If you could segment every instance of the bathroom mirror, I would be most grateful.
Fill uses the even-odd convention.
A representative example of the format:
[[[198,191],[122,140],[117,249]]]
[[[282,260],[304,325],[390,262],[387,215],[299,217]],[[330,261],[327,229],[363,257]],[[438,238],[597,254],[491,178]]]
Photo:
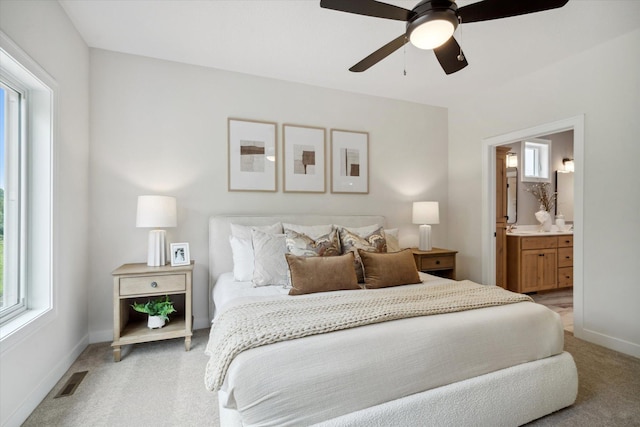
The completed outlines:
[[[521,180],[524,182],[551,182],[551,140],[537,139],[522,140],[521,154],[522,158],[521,167]]]
[[[517,195],[518,191],[517,182],[517,168],[508,168],[506,173],[507,179],[507,224],[513,224],[517,222]]]
[[[557,194],[556,207],[556,214],[563,214],[566,222],[573,222],[574,218],[574,173],[565,171],[556,171],[556,190]]]

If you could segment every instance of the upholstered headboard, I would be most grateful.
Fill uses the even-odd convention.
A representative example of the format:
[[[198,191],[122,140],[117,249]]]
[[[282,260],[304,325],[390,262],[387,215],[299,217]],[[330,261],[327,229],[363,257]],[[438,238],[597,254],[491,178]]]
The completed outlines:
[[[362,215],[353,216],[347,215],[300,215],[285,214],[281,215],[257,216],[235,215],[210,216],[209,226],[209,318],[213,317],[214,310],[212,296],[212,289],[219,275],[233,270],[233,260],[229,238],[231,234],[230,224],[251,225],[269,225],[278,222],[305,225],[314,225],[333,224],[356,227],[378,224],[386,226],[384,216]]]

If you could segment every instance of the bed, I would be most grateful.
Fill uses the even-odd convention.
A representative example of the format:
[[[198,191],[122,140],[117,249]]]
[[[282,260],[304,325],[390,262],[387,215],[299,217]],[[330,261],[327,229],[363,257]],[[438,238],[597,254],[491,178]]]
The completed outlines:
[[[377,216],[278,215],[266,216],[229,216],[211,216],[209,225],[210,317],[214,322],[207,350],[211,357],[204,380],[208,388],[217,392],[221,426],[291,426],[310,425],[335,426],[445,425],[504,426],[521,425],[573,404],[577,394],[577,372],[572,356],[563,351],[563,328],[559,315],[528,300],[459,311],[395,317],[369,323],[356,323],[354,327],[328,328],[322,333],[307,333],[313,321],[306,319],[305,312],[324,312],[336,301],[368,295],[375,298],[373,308],[383,316],[389,311],[380,301],[398,300],[403,308],[401,296],[468,287],[469,291],[506,292],[500,297],[511,298],[521,297],[496,288],[449,280],[419,272],[420,283],[370,290],[342,290],[293,296],[282,286],[256,286],[249,280],[234,280],[234,261],[230,240],[232,224],[263,227],[275,224],[321,225],[334,224],[354,229],[375,224],[385,225],[384,217]],[[277,325],[276,330],[288,322],[305,332],[287,339],[241,349],[230,355],[222,373],[209,367],[222,365],[220,355],[212,345],[224,341],[214,335],[224,329],[223,322],[233,311],[275,305],[303,304],[287,318],[269,321],[268,312],[260,312],[252,322]]]

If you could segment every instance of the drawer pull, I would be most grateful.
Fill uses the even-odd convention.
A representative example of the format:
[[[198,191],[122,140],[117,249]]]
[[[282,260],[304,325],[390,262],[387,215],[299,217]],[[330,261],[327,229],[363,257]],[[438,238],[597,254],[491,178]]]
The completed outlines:
[[[569,259],[572,257],[569,256],[565,256],[565,259]]]
[[[158,286],[157,282],[153,281],[153,283],[152,281],[150,285],[152,288],[156,288]]]
[[[439,265],[440,264],[440,260],[436,260],[436,263],[434,264]]]

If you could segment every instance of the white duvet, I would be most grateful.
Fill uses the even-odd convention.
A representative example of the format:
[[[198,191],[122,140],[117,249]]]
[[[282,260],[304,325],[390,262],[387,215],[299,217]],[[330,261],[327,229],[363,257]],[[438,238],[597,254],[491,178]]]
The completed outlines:
[[[528,302],[514,304],[446,314],[398,320],[302,338],[252,349],[239,354],[231,364],[219,395],[221,406],[237,411],[244,425],[308,425],[423,391],[515,365],[562,353],[563,331],[559,316],[543,306]],[[217,307],[222,307],[242,295],[250,300],[262,296],[289,298],[284,289],[275,287],[255,288],[226,277],[226,282],[219,281],[214,288],[214,300]],[[425,275],[426,279],[435,284],[448,280]]]

